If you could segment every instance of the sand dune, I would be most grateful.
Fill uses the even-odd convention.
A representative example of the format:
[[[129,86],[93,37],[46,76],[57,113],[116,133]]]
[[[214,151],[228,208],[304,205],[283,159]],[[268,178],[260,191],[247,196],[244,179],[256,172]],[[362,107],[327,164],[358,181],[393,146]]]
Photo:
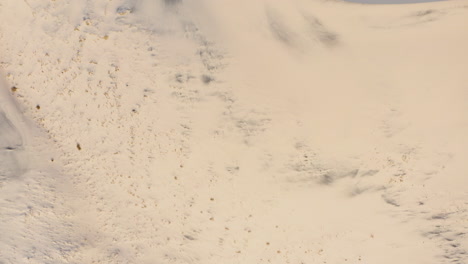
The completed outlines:
[[[0,62],[4,81],[0,89],[0,263],[422,263],[468,263],[468,192],[467,185],[468,129],[467,105],[468,61],[468,2],[464,0],[405,5],[364,5],[334,1],[215,1],[211,0],[25,1],[4,0],[0,5]]]

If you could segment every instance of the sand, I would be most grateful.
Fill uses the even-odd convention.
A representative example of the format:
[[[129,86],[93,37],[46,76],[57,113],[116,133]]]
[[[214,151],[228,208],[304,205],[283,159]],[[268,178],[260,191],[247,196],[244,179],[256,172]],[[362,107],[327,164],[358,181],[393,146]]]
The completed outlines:
[[[164,0],[28,1],[4,0],[0,4],[0,182],[0,263],[234,263],[408,263],[415,264],[468,263],[468,138],[468,73],[468,0],[401,5],[367,5],[333,1]]]

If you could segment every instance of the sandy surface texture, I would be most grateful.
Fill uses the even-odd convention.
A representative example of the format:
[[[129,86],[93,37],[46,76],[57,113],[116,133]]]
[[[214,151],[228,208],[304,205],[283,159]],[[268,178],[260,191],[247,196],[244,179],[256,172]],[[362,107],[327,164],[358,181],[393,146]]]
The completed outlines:
[[[405,5],[364,5],[339,1],[299,0],[93,0],[1,0],[0,9],[0,264],[32,263],[239,264],[283,263],[374,264],[468,264],[468,0],[461,0]]]

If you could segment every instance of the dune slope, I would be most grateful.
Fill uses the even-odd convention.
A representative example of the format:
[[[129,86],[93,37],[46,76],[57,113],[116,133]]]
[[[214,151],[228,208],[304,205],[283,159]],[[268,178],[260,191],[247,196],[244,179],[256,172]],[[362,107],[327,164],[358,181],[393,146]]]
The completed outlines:
[[[0,89],[0,263],[422,263],[468,263],[468,194],[467,185],[468,131],[468,74],[468,0],[405,5],[364,5],[333,1],[261,1],[167,0],[25,1],[5,0],[0,3],[0,64],[4,81]]]

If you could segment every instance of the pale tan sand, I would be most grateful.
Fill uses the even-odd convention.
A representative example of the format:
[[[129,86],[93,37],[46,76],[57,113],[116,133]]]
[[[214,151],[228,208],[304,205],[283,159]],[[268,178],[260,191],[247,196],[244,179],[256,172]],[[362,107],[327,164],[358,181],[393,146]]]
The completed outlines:
[[[128,1],[27,1],[3,0],[0,4],[0,63],[7,84],[1,86],[0,134],[6,145],[16,144],[15,134],[21,135],[21,148],[0,152],[0,223],[0,263],[379,263],[468,263],[468,191],[467,187],[468,130],[468,0],[406,5],[364,5],[333,1],[248,1],[244,0]]]

